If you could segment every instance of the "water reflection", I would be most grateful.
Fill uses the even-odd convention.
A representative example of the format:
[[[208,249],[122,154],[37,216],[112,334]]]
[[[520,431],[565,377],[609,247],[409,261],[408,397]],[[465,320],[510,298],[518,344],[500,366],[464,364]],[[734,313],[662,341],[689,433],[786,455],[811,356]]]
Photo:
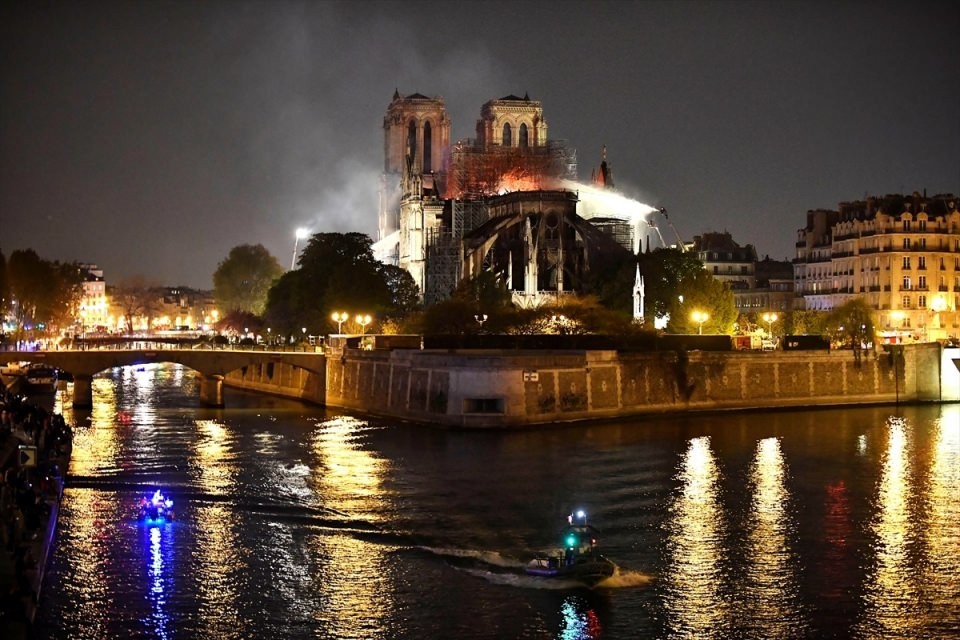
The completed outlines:
[[[173,584],[167,585],[168,581],[172,583],[173,570],[171,566],[173,542],[172,537],[173,525],[166,525],[145,527],[148,539],[148,573],[149,599],[152,605],[152,609],[147,626],[155,637],[164,639],[169,637],[169,631],[170,617],[166,609],[167,599],[166,591],[175,591]]]
[[[760,638],[788,638],[800,635],[801,618],[799,613],[796,577],[794,573],[795,561],[788,543],[795,529],[789,513],[789,496],[785,484],[785,466],[779,438],[766,438],[757,443],[750,473],[750,482],[753,492],[746,545],[747,578],[746,583],[747,626]]]
[[[918,588],[910,557],[914,540],[911,533],[917,529],[911,508],[915,500],[911,464],[913,449],[910,439],[910,426],[904,418],[890,417],[887,423],[887,447],[883,460],[876,501],[876,512],[870,528],[875,537],[874,546],[874,565],[868,573],[864,590],[865,611],[860,626],[860,636],[873,638],[916,637],[919,612],[917,608]]]
[[[557,640],[598,640],[602,635],[602,627],[596,611],[586,602],[578,596],[570,596],[565,599],[561,606],[562,626],[557,636]]]
[[[197,502],[191,509],[197,543],[195,547],[198,596],[201,610],[207,614],[201,617],[201,629],[204,637],[237,638],[245,635],[240,608],[238,586],[244,583],[236,577],[248,567],[239,547],[241,543],[235,530],[235,509],[228,504],[216,502],[208,504]],[[189,466],[197,484],[207,495],[231,495],[238,470],[230,455],[233,436],[226,425],[220,421],[209,419],[197,419],[196,424],[197,435]]]
[[[720,475],[709,437],[692,438],[681,462],[678,477],[680,490],[674,499],[666,526],[666,541],[668,564],[665,581],[665,605],[671,637],[721,638],[726,636],[725,627],[728,617],[728,607],[721,595],[724,522],[722,506],[719,499],[719,485]]]
[[[317,567],[316,580],[323,584],[324,604],[322,611],[314,613],[332,627],[330,632],[339,637],[385,637],[387,620],[393,615],[394,606],[392,598],[397,589],[388,582],[390,575],[389,547],[344,535],[318,535],[313,538],[313,557],[326,560]],[[327,509],[339,514],[372,521],[377,520],[384,507],[379,503],[384,499],[383,477],[387,467],[386,462],[363,448],[365,422],[344,415],[322,423],[313,435],[312,442],[317,461],[313,481],[317,487],[317,494],[324,497]]]
[[[945,408],[940,418],[937,422],[930,453],[931,462],[928,479],[928,508],[925,528],[923,527],[928,555],[922,582],[926,591],[926,604],[931,613],[930,625],[947,627],[951,623],[955,624],[960,613],[955,604],[958,587],[957,578],[960,574],[960,406],[954,405]]]
[[[61,516],[71,523],[70,529],[61,534],[67,536],[77,558],[82,560],[74,563],[71,576],[66,584],[72,606],[63,610],[61,622],[65,628],[83,629],[85,638],[109,638],[110,614],[115,604],[113,585],[105,577],[111,575],[109,551],[114,542],[105,532],[107,523],[101,512],[109,507],[109,501],[101,492],[85,489],[70,490],[64,505],[69,505]]]

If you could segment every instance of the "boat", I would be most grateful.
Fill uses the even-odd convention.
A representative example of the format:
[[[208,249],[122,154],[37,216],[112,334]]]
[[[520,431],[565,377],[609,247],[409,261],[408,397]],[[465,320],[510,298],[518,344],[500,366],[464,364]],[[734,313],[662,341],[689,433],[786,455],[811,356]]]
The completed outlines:
[[[56,389],[57,377],[57,371],[55,368],[41,364],[33,364],[27,367],[23,375],[24,390],[27,394],[54,393]]]
[[[140,500],[139,507],[138,518],[142,521],[154,523],[160,523],[175,520],[175,513],[173,509],[174,503],[169,497],[164,495],[159,488],[152,495],[142,496]]]
[[[614,574],[617,566],[601,554],[597,547],[598,530],[587,522],[586,512],[579,510],[567,517],[568,523],[562,534],[563,548],[555,554],[539,554],[528,563],[525,570],[528,575],[550,578],[557,578],[575,581],[591,587]]]

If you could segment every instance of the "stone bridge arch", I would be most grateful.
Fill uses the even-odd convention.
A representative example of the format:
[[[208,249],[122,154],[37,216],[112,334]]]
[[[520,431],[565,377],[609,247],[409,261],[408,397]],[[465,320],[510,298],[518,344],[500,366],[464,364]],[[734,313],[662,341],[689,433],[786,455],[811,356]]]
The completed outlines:
[[[130,366],[170,362],[183,365],[198,372],[202,377],[200,388],[200,399],[206,406],[223,407],[223,381],[228,373],[253,365],[284,364],[301,368],[320,375],[325,374],[326,362],[323,353],[238,350],[163,349],[96,349],[83,351],[75,350],[56,351],[0,352],[0,364],[11,362],[42,363],[70,373],[74,377],[73,407],[87,408],[92,405],[92,379],[95,374],[117,367]]]

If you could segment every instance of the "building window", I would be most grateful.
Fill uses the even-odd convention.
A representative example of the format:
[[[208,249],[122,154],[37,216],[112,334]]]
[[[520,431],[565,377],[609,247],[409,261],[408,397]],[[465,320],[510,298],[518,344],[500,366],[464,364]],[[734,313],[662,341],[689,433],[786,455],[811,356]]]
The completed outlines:
[[[432,134],[430,121],[424,124],[423,135],[423,172],[428,173],[432,171]]]
[[[902,268],[905,269],[910,269],[911,267],[911,260],[909,256],[904,256],[903,259]]]
[[[926,220],[919,220],[918,223],[918,230],[922,232],[927,230],[926,229]]]
[[[921,295],[919,296],[918,297],[918,307],[921,308],[926,308],[926,297],[925,295]]]
[[[413,159],[416,154],[416,124],[412,119],[408,124],[407,147],[407,154],[408,158]]]
[[[911,247],[911,239],[909,238],[903,238],[902,245],[903,249],[908,251]]]
[[[919,248],[922,250],[926,250],[926,238],[919,238],[918,241]]]
[[[909,220],[904,220],[903,223],[903,230],[907,232],[911,230],[911,221]]]
[[[925,256],[918,256],[918,269],[926,269],[925,258]]]
[[[502,138],[502,145],[506,147],[512,146],[512,129],[510,123],[505,123],[503,127]]]
[[[924,291],[927,287],[926,277],[925,275],[922,275],[918,276],[918,288]]]
[[[902,288],[905,290],[910,290],[911,288],[911,280],[910,276],[904,276],[903,279],[902,284]]]
[[[528,147],[528,129],[526,124],[522,123],[519,128],[518,147],[524,148]]]
[[[907,309],[911,308],[911,300],[910,296],[903,296],[902,303],[903,309]]]

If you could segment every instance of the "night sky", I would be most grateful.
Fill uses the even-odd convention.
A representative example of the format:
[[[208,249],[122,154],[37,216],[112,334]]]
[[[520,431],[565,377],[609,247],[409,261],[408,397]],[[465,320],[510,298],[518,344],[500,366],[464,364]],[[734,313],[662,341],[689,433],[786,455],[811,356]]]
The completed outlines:
[[[960,3],[896,2],[400,2],[206,2],[4,2],[0,8],[0,248],[8,258],[13,249],[34,248],[44,259],[93,262],[104,268],[108,284],[138,274],[162,284],[212,288],[211,273],[234,245],[261,243],[289,267],[296,228],[376,234],[378,177],[383,163],[382,118],[395,90],[444,97],[453,123],[452,138],[473,137],[482,103],[514,93],[542,102],[550,139],[563,139],[577,149],[581,179],[588,180],[605,144],[616,183],[626,194],[667,210],[684,239],[708,231],[730,231],[735,239],[777,259],[789,259],[806,211],[873,195],[927,190],[929,195],[960,190]]]

